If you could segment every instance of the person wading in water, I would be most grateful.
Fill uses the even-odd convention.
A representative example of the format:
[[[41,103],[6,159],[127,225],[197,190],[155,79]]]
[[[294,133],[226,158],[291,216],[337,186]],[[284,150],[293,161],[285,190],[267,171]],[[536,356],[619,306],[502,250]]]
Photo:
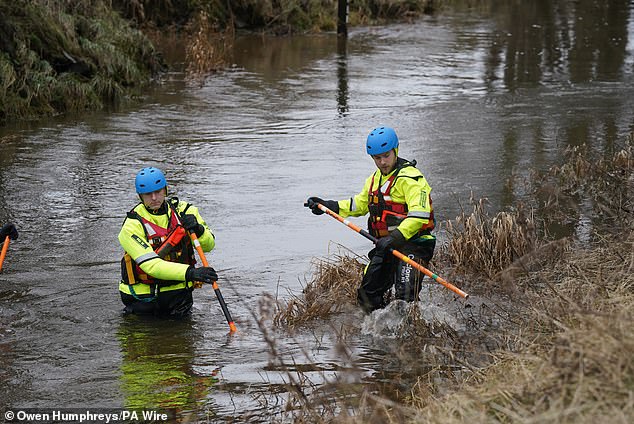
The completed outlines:
[[[196,261],[192,244],[188,233],[195,233],[204,251],[209,253],[215,246],[215,237],[194,205],[175,198],[167,198],[167,183],[162,171],[154,167],[145,167],[135,177],[135,185],[140,201],[127,215],[118,236],[119,241],[125,252],[121,265],[122,278],[119,284],[119,289],[125,313],[148,314],[164,317],[180,318],[190,314],[193,303],[192,293],[194,282],[211,283],[219,278],[213,267],[195,267]]]

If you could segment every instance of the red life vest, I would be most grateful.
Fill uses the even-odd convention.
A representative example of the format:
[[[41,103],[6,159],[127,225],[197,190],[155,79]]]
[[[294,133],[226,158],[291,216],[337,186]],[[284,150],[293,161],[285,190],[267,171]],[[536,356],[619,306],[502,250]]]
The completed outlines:
[[[174,208],[168,203],[171,213],[167,228],[160,227],[137,214],[134,210],[128,213],[128,217],[137,219],[142,223],[147,240],[157,255],[164,260],[192,265],[196,264],[192,243],[180,221]],[[132,261],[130,256],[126,253],[122,261],[122,280],[128,284],[142,283],[149,284],[171,285],[179,282],[159,280],[145,273],[136,262]]]
[[[373,190],[375,173],[372,178],[368,195],[368,202],[369,214],[368,225],[370,233],[375,237],[383,237],[388,235],[392,231],[407,217],[408,211],[407,204],[403,203],[394,202],[390,195],[391,190],[398,177],[400,170],[408,166],[415,166],[415,162],[411,163],[399,158],[399,163],[394,173],[380,186]],[[430,203],[431,213],[428,222],[422,226],[418,233],[411,238],[412,240],[420,236],[428,234],[434,229],[435,225],[431,196],[430,197]]]

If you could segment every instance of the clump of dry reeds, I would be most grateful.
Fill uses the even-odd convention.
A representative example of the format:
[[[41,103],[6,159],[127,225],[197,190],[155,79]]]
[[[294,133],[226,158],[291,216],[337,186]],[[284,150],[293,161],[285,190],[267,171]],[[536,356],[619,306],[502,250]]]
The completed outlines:
[[[615,225],[626,228],[634,214],[634,134],[630,134],[619,148],[614,148],[612,153],[600,155],[592,151],[585,145],[573,147],[565,152],[566,160],[561,166],[554,166],[545,173],[534,173],[532,177],[535,197],[540,201],[538,206],[540,213],[547,222],[576,222],[582,214],[592,215],[595,226],[614,227]],[[588,206],[580,207],[584,202],[592,209],[588,210]]]
[[[360,257],[345,253],[319,259],[313,261],[314,272],[312,280],[305,286],[300,295],[292,295],[288,301],[280,303],[278,310],[274,317],[274,324],[292,327],[320,318],[326,318],[339,311],[345,305],[356,304],[356,291],[361,280],[364,265]]]
[[[233,45],[234,37],[234,25],[227,25],[223,31],[211,24],[207,12],[201,11],[188,25],[189,36],[186,48],[187,78],[191,80],[196,80],[200,81],[210,74],[225,68]]]
[[[532,211],[520,206],[508,212],[500,212],[491,217],[486,206],[486,198],[476,201],[471,198],[472,210],[470,214],[464,212],[454,220],[446,222],[446,228],[449,241],[443,251],[449,262],[455,266],[457,270],[491,278],[505,269],[518,259],[535,250],[538,244],[536,225]]]

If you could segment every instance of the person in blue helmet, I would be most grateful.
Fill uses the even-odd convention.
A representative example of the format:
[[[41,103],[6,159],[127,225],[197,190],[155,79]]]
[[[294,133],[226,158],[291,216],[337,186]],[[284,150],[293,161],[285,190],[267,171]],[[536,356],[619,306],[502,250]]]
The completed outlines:
[[[189,315],[193,304],[192,290],[195,282],[212,283],[219,278],[213,267],[195,267],[196,261],[190,234],[195,234],[205,252],[211,251],[215,246],[215,238],[196,207],[175,197],[167,198],[167,181],[162,171],[154,167],[145,167],[138,172],[135,179],[135,185],[140,201],[127,215],[118,236],[119,241],[125,252],[121,262],[121,270],[122,278],[119,284],[120,294],[126,313],[147,314],[164,317],[179,318]]]
[[[343,217],[369,215],[368,226],[370,234],[379,240],[369,254],[370,261],[364,272],[361,284],[357,292],[358,302],[366,313],[386,306],[386,292],[393,287],[395,298],[410,302],[417,301],[424,275],[411,266],[390,254],[391,249],[395,249],[427,267],[435,248],[435,237],[432,233],[435,223],[431,195],[431,188],[423,174],[416,167],[416,161],[411,161],[398,157],[399,139],[393,128],[382,126],[372,130],[366,140],[366,151],[372,158],[378,169],[366,179],[364,187],[359,193],[348,199],[336,201],[332,200],[324,200],[318,197],[309,197],[306,204],[314,214],[319,215],[324,213],[315,205],[322,204]]]

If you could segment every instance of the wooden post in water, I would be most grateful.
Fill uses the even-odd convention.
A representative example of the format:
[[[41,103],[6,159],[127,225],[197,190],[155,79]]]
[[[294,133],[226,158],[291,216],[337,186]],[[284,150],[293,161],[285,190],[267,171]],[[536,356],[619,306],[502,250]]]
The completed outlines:
[[[338,11],[337,32],[338,36],[347,37],[347,26],[348,4],[348,0],[338,0]]]

